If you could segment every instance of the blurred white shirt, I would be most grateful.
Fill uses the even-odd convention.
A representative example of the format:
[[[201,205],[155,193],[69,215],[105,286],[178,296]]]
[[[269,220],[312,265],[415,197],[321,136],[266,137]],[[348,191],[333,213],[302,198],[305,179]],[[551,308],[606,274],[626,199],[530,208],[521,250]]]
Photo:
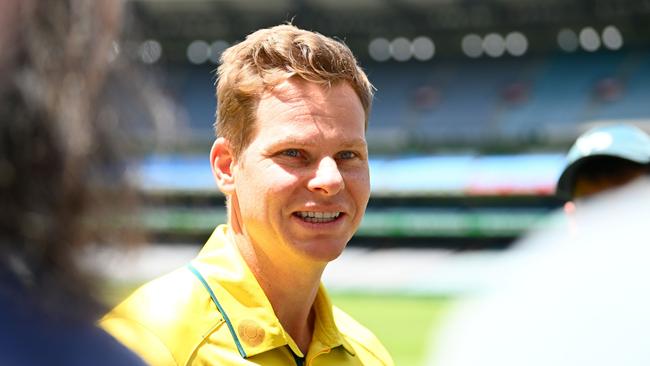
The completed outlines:
[[[530,235],[505,256],[501,273],[487,289],[462,305],[439,334],[431,340],[433,353],[428,365],[443,366],[522,366],[605,365],[650,366],[650,181],[643,179],[620,190],[602,195],[578,207],[578,231],[569,234],[560,213],[555,219],[555,225]]]

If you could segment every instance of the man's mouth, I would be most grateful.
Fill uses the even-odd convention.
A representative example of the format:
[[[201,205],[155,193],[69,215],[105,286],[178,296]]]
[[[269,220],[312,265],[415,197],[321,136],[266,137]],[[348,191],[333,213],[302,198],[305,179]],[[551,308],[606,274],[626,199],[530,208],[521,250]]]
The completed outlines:
[[[311,223],[328,223],[334,221],[341,216],[341,212],[324,212],[304,211],[300,211],[293,214],[298,217],[304,221]]]

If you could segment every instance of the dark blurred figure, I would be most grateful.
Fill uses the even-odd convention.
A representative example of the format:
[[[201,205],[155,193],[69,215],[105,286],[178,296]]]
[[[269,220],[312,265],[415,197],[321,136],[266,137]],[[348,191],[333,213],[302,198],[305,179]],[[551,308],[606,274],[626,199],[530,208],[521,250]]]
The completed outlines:
[[[579,137],[571,148],[567,156],[567,164],[558,181],[556,192],[562,198],[573,201],[588,198],[600,193],[622,186],[648,173],[650,160],[650,137],[641,130],[633,126],[624,124],[614,124],[591,129]]]
[[[80,259],[91,247],[109,243],[133,243],[135,231],[124,229],[119,217],[134,210],[134,194],[128,187],[123,122],[119,116],[119,107],[108,97],[107,82],[111,70],[119,66],[121,61],[109,62],[114,41],[118,34],[121,16],[121,2],[110,0],[89,1],[85,0],[11,0],[0,2],[0,185],[0,365],[143,365],[142,361],[93,324],[104,309],[94,298],[96,279],[84,269]]]

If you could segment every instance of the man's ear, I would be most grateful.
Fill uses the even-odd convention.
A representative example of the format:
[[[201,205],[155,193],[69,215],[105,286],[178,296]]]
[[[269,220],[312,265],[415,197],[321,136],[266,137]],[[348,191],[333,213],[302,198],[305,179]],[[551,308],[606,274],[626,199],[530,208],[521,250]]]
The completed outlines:
[[[226,195],[234,194],[234,180],[233,169],[235,162],[233,152],[228,141],[224,137],[219,137],[213,144],[210,154],[210,161],[213,175],[220,190]]]

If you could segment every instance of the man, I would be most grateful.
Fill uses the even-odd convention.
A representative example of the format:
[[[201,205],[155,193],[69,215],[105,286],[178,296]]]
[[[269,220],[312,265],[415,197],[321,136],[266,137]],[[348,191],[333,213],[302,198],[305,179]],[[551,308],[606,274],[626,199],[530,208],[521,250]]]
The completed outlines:
[[[333,306],[319,280],[327,263],[339,256],[361,222],[369,196],[368,156],[365,133],[372,96],[372,86],[347,47],[329,38],[287,24],[257,31],[223,53],[218,73],[217,95],[219,103],[216,125],[217,137],[209,156],[217,186],[227,197],[228,225],[219,226],[197,257],[187,266],[144,285],[103,319],[102,326],[153,365],[392,365],[392,359],[373,334]]]
[[[626,184],[647,173],[650,161],[650,138],[645,132],[631,125],[618,124],[592,128],[579,137],[571,148],[567,156],[567,165],[559,179],[556,191],[559,196],[572,200],[590,197],[594,195]]]

